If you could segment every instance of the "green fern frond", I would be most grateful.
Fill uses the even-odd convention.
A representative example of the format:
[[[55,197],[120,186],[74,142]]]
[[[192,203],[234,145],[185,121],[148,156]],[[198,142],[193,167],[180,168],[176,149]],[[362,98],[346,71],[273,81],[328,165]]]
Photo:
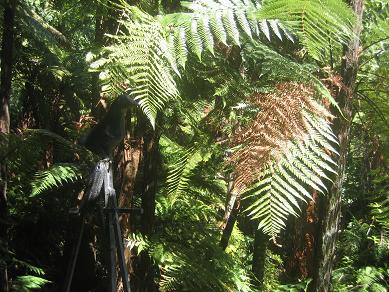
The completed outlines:
[[[209,17],[205,15],[204,16],[201,20],[198,21],[199,27],[198,31],[199,31],[200,36],[203,43],[204,48],[210,52],[211,52],[212,55],[214,55],[214,41],[211,30],[210,26]]]
[[[252,219],[259,219],[259,224],[258,228],[262,228],[264,232],[272,236],[276,234],[285,227],[285,221],[290,213],[297,217],[297,211],[300,209],[299,202],[312,199],[311,195],[307,190],[307,186],[325,194],[326,190],[323,180],[331,180],[326,174],[327,171],[335,172],[334,167],[323,159],[317,153],[326,155],[322,147],[321,149],[307,134],[307,138],[302,141],[297,141],[291,142],[288,151],[283,156],[278,163],[272,163],[264,170],[260,179],[243,195],[246,199],[256,197],[257,199],[245,210]],[[316,152],[311,149],[314,148]]]
[[[17,264],[25,268],[26,268],[26,270],[37,275],[41,276],[45,275],[45,273],[43,269],[33,265],[25,261],[14,258],[12,258],[12,262]]]
[[[161,25],[151,16],[134,7],[127,5],[122,7],[124,16],[120,22],[120,32],[116,35],[109,35],[114,44],[105,48],[101,57],[90,65],[91,69],[103,72],[99,75],[103,85],[103,92],[114,94],[119,94],[125,91],[136,100],[138,100],[143,111],[150,121],[153,126],[155,126],[155,119],[157,111],[162,110],[165,104],[178,98],[178,92],[176,88],[175,82],[171,74],[170,69],[175,69],[175,61],[169,48],[169,44],[164,37]],[[179,63],[181,63],[180,59],[183,53],[179,51],[175,51],[175,55]],[[178,48],[182,51],[182,45]]]
[[[265,2],[262,8],[255,13],[258,20],[267,19],[272,19],[281,21],[286,27],[290,29],[298,35],[302,43],[314,58],[319,59],[322,52],[328,49],[329,43],[345,43],[350,35],[353,21],[353,15],[351,10],[344,2],[336,0],[327,0],[323,1],[309,0],[310,1],[302,0],[295,1],[283,0],[270,0]],[[273,31],[277,34],[276,30]]]
[[[188,39],[187,41],[190,49],[200,60],[203,49],[202,41],[198,32],[198,25],[197,21],[192,21],[191,26],[189,32]]]
[[[388,272],[387,270],[386,272],[384,268],[380,268],[369,266],[361,268],[357,270],[357,282],[361,288],[362,291],[386,291],[387,283],[384,278],[388,276]]]
[[[12,288],[16,291],[20,291],[27,292],[32,290],[33,289],[42,289],[44,285],[45,285],[52,282],[50,281],[40,277],[30,275],[27,275],[23,276],[19,276],[13,281]]]
[[[215,40],[225,45],[232,44],[240,46],[241,42],[246,36],[250,38],[259,34],[258,23],[252,16],[261,7],[250,1],[237,0],[235,1],[216,1],[203,0],[194,2],[183,2],[183,6],[192,12],[170,14],[160,17],[160,21],[166,31],[170,35],[174,35],[175,51],[181,50],[181,54],[178,55],[181,61],[180,64],[184,68],[183,54],[188,52],[186,47],[201,60],[201,54],[204,49],[214,54],[214,46]],[[291,40],[291,35],[277,20],[271,20],[270,26],[277,37],[282,40],[282,30]],[[270,41],[270,29],[267,21],[261,21],[260,26],[262,31]],[[172,34],[172,30],[177,32]]]
[[[130,250],[136,249],[137,254],[140,254],[141,252],[150,248],[150,243],[148,239],[144,236],[142,234],[132,233],[131,235],[130,233],[126,241],[126,248],[128,248]]]
[[[184,3],[185,8],[193,12],[169,14],[155,18],[121,1],[122,5],[123,16],[120,22],[120,32],[114,36],[110,36],[114,44],[106,48],[98,60],[91,65],[91,69],[101,71],[100,75],[103,85],[103,91],[118,94],[126,90],[134,99],[138,100],[144,112],[154,126],[156,113],[163,108],[165,104],[177,98],[178,94],[175,83],[170,71],[171,69],[178,73],[177,64],[184,68],[189,50],[200,58],[205,49],[213,54],[215,39],[226,45],[230,42],[239,45],[243,37],[242,32],[249,37],[259,32],[258,25],[258,19],[262,32],[270,39],[270,28],[281,41],[286,36],[290,39],[289,27],[297,30],[302,36],[302,42],[312,54],[316,55],[319,49],[327,46],[327,37],[334,41],[345,41],[351,21],[351,11],[344,5],[334,4],[334,0],[321,1],[320,4],[311,4],[316,1],[308,1],[308,6],[301,2],[295,5],[289,4],[283,8],[279,7],[283,0],[267,1],[263,6],[248,0],[218,1],[201,0],[194,2]],[[325,17],[313,19],[319,8],[324,9]],[[301,18],[302,13],[304,17],[302,24],[294,20]],[[339,16],[331,16],[331,12],[339,12]],[[276,11],[281,13],[278,19]]]
[[[68,140],[61,136],[49,130],[43,129],[26,129],[25,132],[28,136],[33,137],[42,137],[47,141],[48,139],[53,142],[60,147],[62,147],[70,151],[82,151],[82,147],[69,140]]]
[[[210,190],[205,191],[203,183],[196,184],[192,183],[187,195],[179,197],[172,207],[173,198],[165,195],[163,190],[161,196],[157,196],[156,209],[159,220],[157,233],[149,239],[146,251],[160,269],[159,290],[164,291],[250,291],[250,280],[247,273],[239,259],[240,252],[246,247],[247,238],[234,239],[234,249],[229,253],[225,252],[216,245],[219,240],[220,232],[216,225],[218,210],[216,206],[224,207],[224,201],[220,195],[223,191],[215,190],[217,194],[213,194]],[[164,150],[170,153],[174,145],[169,142],[169,146],[165,145]],[[209,261],[208,254],[212,254],[213,261]],[[218,203],[213,199],[218,195]]]
[[[163,249],[164,256],[160,262],[161,278],[159,287],[161,291],[221,291],[236,290],[238,284],[240,284],[239,291],[251,291],[248,284],[249,280],[244,270],[236,269],[233,264],[228,261],[228,256],[220,250],[214,249],[210,250],[215,257],[225,261],[223,264],[219,263],[211,263],[204,265],[201,258],[193,252],[193,249],[181,245],[174,251],[168,248]],[[196,241],[195,247],[200,248],[207,248],[206,239]],[[224,276],[220,276],[220,272],[228,273]],[[246,276],[246,281],[242,280],[238,278]],[[229,267],[228,271],[225,267]]]
[[[177,13],[173,15],[165,15],[159,19],[166,31],[179,30],[181,34],[176,34],[176,46],[184,45],[183,38],[187,41],[191,51],[200,58],[200,45],[198,36],[193,34],[193,29],[199,22],[201,28],[206,28],[207,32],[199,33],[202,46],[213,54],[213,48],[209,45],[214,42],[213,38],[226,45],[231,43],[239,46],[245,36],[251,38],[261,31],[270,42],[271,35],[275,35],[279,40],[283,41],[285,37],[293,42],[294,38],[291,31],[296,32],[301,38],[301,42],[312,56],[318,58],[320,52],[328,47],[329,41],[336,43],[345,43],[351,31],[353,16],[351,10],[344,4],[336,0],[319,1],[294,1],[280,0],[266,1],[263,5],[250,1],[239,0],[231,1],[200,0],[195,2],[183,2],[184,6],[193,13]]]
[[[35,196],[52,189],[57,188],[65,184],[65,183],[74,182],[81,179],[84,176],[81,169],[79,165],[68,163],[64,163],[62,164],[56,164],[52,166],[48,169],[43,171],[38,172],[35,176],[31,184],[32,189],[31,196]]]
[[[372,214],[376,219],[385,229],[389,230],[389,198],[386,196],[387,197],[370,204],[370,206],[372,210]]]
[[[280,123],[285,127],[284,115],[280,104],[278,112],[274,114],[274,119],[279,121],[270,128],[262,127],[261,110],[253,124],[235,137],[246,137],[240,143],[246,141],[243,147],[232,154],[232,159],[238,158],[238,165],[235,166],[236,183],[248,184],[250,179],[250,172],[247,168],[252,168],[250,158],[257,156],[266,160],[255,173],[254,182],[242,195],[243,198],[250,201],[249,206],[245,210],[251,218],[259,221],[258,227],[271,236],[275,235],[284,228],[287,217],[291,214],[297,216],[300,207],[300,203],[312,199],[310,188],[311,189],[324,194],[328,191],[324,181],[332,181],[328,173],[336,173],[337,167],[332,157],[337,155],[336,147],[338,143],[328,121],[324,116],[330,116],[328,112],[313,98],[315,91],[305,91],[307,95],[302,99],[304,106],[299,110],[302,120],[291,118],[287,121],[293,128],[300,129],[295,135],[285,137],[283,132],[278,129]],[[282,98],[283,102],[289,98],[298,99],[304,87],[294,87],[298,91],[291,91],[284,86]],[[271,100],[273,105],[277,99],[271,99],[272,94],[259,97],[263,108],[263,112],[266,116],[268,106],[267,102]],[[272,141],[273,148],[272,153],[266,154],[268,141]],[[280,145],[280,151],[274,150],[275,145]],[[289,102],[290,112],[295,107]],[[264,141],[262,137],[267,137]]]
[[[171,166],[168,175],[166,182],[167,183],[168,195],[176,197],[185,192],[190,182],[190,178],[192,174],[192,171],[196,168],[199,163],[203,161],[203,157],[199,149],[193,146],[188,149],[184,151],[178,162]]]

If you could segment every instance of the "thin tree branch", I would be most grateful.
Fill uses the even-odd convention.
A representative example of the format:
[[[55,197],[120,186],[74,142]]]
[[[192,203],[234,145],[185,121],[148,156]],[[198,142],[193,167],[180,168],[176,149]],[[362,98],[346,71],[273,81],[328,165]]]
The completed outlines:
[[[357,92],[357,96],[358,95],[368,103],[371,107],[378,115],[382,120],[389,129],[389,123],[382,111],[381,111],[376,103],[371,99],[367,96],[359,92]]]
[[[369,48],[382,41],[389,39],[389,36],[385,37],[384,37],[376,41],[375,41],[372,43],[363,48],[361,52],[363,52]]]

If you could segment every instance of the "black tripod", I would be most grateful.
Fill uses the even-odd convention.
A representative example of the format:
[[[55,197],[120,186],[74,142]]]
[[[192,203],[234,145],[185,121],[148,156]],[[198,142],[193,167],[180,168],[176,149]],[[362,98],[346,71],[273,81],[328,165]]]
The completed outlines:
[[[142,211],[139,209],[118,209],[117,204],[116,193],[113,187],[113,182],[112,163],[110,159],[103,159],[98,162],[92,175],[90,183],[90,188],[86,194],[87,201],[96,197],[102,201],[104,201],[101,211],[105,216],[108,227],[108,232],[109,252],[109,256],[110,260],[108,269],[110,282],[109,291],[112,292],[116,291],[116,251],[119,262],[120,273],[122,278],[123,286],[125,292],[130,292],[128,273],[125,262],[124,250],[121,231],[118,218],[118,213],[128,213],[134,210]],[[85,212],[81,212],[81,224],[77,240],[74,245],[68,270],[65,282],[64,291],[69,292],[70,290],[82,238],[84,230],[85,220]]]

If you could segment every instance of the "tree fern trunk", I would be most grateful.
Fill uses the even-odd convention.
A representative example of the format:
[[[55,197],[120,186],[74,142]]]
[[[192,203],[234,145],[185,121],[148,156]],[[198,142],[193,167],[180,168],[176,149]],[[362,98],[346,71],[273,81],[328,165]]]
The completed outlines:
[[[339,229],[339,225],[341,214],[341,194],[345,178],[346,160],[349,149],[350,132],[351,122],[353,114],[352,109],[352,100],[354,93],[357,73],[360,44],[360,37],[362,29],[363,0],[352,0],[351,5],[357,17],[357,19],[351,40],[345,50],[341,71],[341,75],[344,83],[336,99],[343,113],[344,117],[334,110],[334,114],[338,117],[334,123],[334,131],[337,135],[339,140],[338,175],[330,189],[328,196],[321,199],[321,220],[318,241],[316,248],[316,260],[314,276],[310,286],[310,291],[320,292],[329,290],[330,286],[331,276],[335,252],[335,245]]]
[[[143,235],[148,236],[152,235],[154,229],[155,213],[155,204],[158,170],[160,163],[159,141],[160,135],[158,130],[153,130],[144,116],[140,114],[137,128],[134,134],[141,137],[142,153],[142,160],[139,167],[140,167],[136,184],[136,189],[141,195],[141,205],[143,212],[138,229]],[[133,291],[138,291],[147,292],[158,291],[157,285],[154,281],[155,276],[158,272],[147,252],[141,252],[139,256],[134,256],[131,260],[132,275],[131,280],[131,287]]]
[[[159,135],[158,130],[152,131],[150,126],[149,128],[149,132],[144,135],[144,157],[143,180],[142,205],[143,213],[141,221],[141,230],[142,234],[149,236],[153,233],[155,217],[155,208],[156,204],[155,201],[156,197],[158,168],[160,164],[159,141]],[[140,261],[140,270],[143,278],[142,285],[143,287],[141,291],[146,291],[150,292],[159,290],[154,282],[155,268],[148,254],[144,253],[141,254]]]
[[[301,209],[306,211],[299,217],[290,216],[286,229],[280,238],[282,241],[282,245],[284,248],[284,253],[286,257],[285,261],[285,277],[288,282],[296,282],[302,279],[312,278],[313,273],[314,253],[314,245],[317,237],[315,237],[318,223],[318,218],[316,202],[318,197],[317,192],[314,192],[312,196],[314,200],[310,200],[307,205],[304,204]]]
[[[255,278],[253,282],[254,287],[256,287],[259,291],[263,291],[263,287],[265,267],[265,263],[266,251],[269,237],[262,232],[262,230],[257,230],[255,231],[253,251],[252,270]]]
[[[149,133],[145,134],[144,139],[144,158],[143,181],[143,186],[142,203],[143,213],[141,225],[141,230],[143,234],[148,235],[152,233],[154,225],[155,215],[155,198],[156,192],[157,174],[158,167],[160,163],[159,150],[159,135],[157,132],[157,130],[153,131],[149,128]]]
[[[139,139],[134,138],[129,130],[126,137],[124,146],[120,152],[120,160],[117,173],[121,173],[121,187],[119,199],[119,208],[135,208],[135,183],[138,172],[141,158],[142,146]],[[136,218],[140,213],[130,213],[120,215],[120,221],[122,229],[123,237],[126,238],[132,233],[136,231]],[[135,256],[132,251],[125,249],[125,256],[128,269],[131,270],[131,257]]]
[[[229,240],[231,236],[235,223],[236,223],[239,211],[239,201],[235,199],[235,202],[228,218],[225,227],[224,227],[222,235],[219,246],[224,250],[227,248]]]
[[[227,248],[230,237],[231,237],[232,231],[237,220],[238,212],[239,214],[240,199],[237,193],[234,192],[233,189],[234,184],[233,183],[232,175],[230,175],[229,178],[227,192],[227,201],[225,209],[225,214],[223,218],[223,221],[222,225],[223,231],[219,246],[224,250]]]
[[[4,5],[2,42],[1,59],[1,79],[0,96],[1,100],[0,117],[0,139],[5,139],[0,142],[0,146],[6,148],[1,150],[6,156],[8,145],[7,138],[6,136],[9,132],[10,125],[9,106],[9,102],[11,91],[13,46],[14,30],[14,24],[16,1],[14,0],[6,0]],[[1,157],[0,163],[0,249],[2,253],[0,263],[0,290],[6,292],[9,290],[8,283],[7,264],[8,252],[8,218],[7,189],[7,180],[6,157]]]

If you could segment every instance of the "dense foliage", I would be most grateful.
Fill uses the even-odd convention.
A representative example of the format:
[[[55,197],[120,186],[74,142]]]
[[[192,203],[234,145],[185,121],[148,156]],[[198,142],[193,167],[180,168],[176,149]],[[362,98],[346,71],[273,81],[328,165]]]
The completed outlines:
[[[7,228],[7,238],[0,238],[0,267],[7,267],[10,291],[26,291],[39,288],[43,291],[59,291],[63,286],[69,258],[79,220],[68,212],[81,201],[88,176],[98,157],[79,144],[80,138],[103,117],[110,103],[121,93],[126,92],[140,104],[127,114],[127,135],[114,154],[115,185],[120,206],[142,208],[145,212],[120,216],[132,291],[306,291],[315,275],[315,245],[318,241],[322,204],[332,195],[331,188],[339,173],[339,137],[333,124],[345,118],[338,103],[341,91],[353,96],[345,179],[342,183],[341,219],[332,275],[332,290],[337,291],[387,291],[389,284],[389,89],[388,85],[389,3],[377,0],[364,1],[363,27],[355,89],[345,88],[342,67],[348,47],[355,37],[356,16],[349,5],[340,0],[310,1],[266,0],[133,1],[115,0],[16,0],[12,66],[12,90],[9,106],[11,121],[9,134],[1,133],[0,166],[6,165],[7,218],[2,224]],[[88,219],[73,283],[74,291],[107,291],[107,280],[105,234],[97,213]],[[8,43],[3,34],[8,24],[4,15],[2,43]]]

